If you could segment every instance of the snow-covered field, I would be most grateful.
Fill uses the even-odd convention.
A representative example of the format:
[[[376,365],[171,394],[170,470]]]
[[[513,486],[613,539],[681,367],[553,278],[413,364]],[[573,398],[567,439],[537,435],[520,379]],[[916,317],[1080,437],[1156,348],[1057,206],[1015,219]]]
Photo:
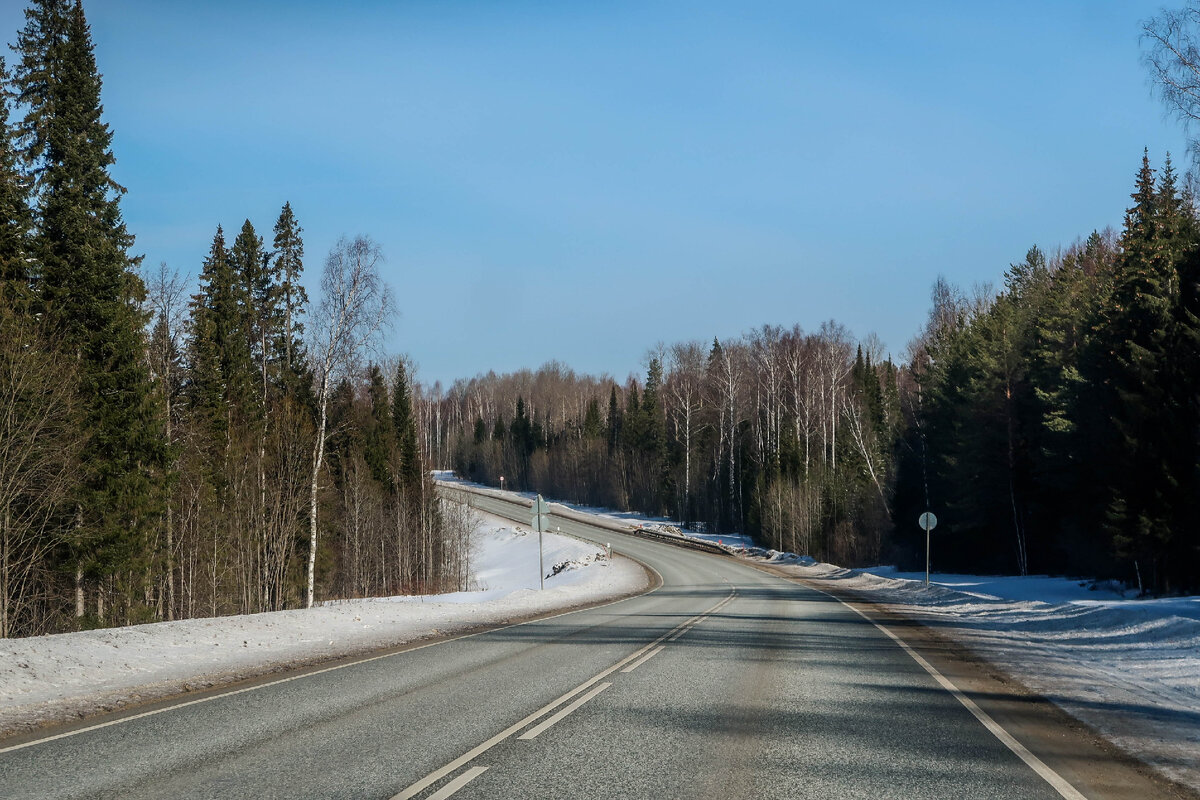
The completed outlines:
[[[471,558],[474,591],[432,596],[381,598],[328,603],[312,609],[182,621],[19,639],[0,639],[0,732],[12,731],[191,690],[205,688],[285,668],[505,622],[634,593],[648,584],[643,568],[625,558],[604,559],[599,548],[569,537],[545,534],[545,591],[539,591],[538,536],[506,520],[481,514]]]
[[[848,590],[868,601],[882,603],[900,614],[935,626],[1098,731],[1126,752],[1150,764],[1180,782],[1200,790],[1200,596],[1149,600],[1126,599],[1115,587],[1092,588],[1089,582],[1041,576],[1009,577],[933,574],[930,587],[924,585],[924,574],[896,572],[892,567],[850,570],[772,552],[765,556],[791,574],[828,587]]]

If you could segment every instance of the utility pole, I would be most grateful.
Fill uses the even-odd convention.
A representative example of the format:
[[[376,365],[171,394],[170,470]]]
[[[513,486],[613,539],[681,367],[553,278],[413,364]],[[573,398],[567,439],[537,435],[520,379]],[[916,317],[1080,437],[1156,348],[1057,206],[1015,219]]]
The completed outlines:
[[[549,504],[538,494],[532,508],[532,522],[534,529],[538,532],[539,552],[539,578],[540,588],[544,590],[544,566],[543,533],[548,522],[549,514]]]

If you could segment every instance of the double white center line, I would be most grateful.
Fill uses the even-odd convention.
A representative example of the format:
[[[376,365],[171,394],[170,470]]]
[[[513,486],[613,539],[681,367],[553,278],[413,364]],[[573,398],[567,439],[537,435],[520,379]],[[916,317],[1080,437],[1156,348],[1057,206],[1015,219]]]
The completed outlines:
[[[521,740],[531,740],[577,709],[585,703],[612,685],[611,683],[602,683],[580,697],[564,708],[518,737]]]
[[[410,800],[435,783],[452,773],[581,693],[587,693],[517,738],[521,740],[531,740],[611,686],[611,682],[595,685],[619,669],[624,673],[632,671],[664,649],[663,641],[673,641],[696,624],[719,610],[732,600],[736,594],[736,589],[731,589],[730,594],[707,610],[676,626],[666,633],[509,727],[439,769],[432,772],[394,796],[391,800]],[[484,772],[488,767],[473,767],[430,796],[429,800],[444,800]]]
[[[633,671],[638,667],[660,652],[665,649],[665,645],[659,645],[659,646],[647,653],[638,660],[622,669],[620,673],[628,673]]]

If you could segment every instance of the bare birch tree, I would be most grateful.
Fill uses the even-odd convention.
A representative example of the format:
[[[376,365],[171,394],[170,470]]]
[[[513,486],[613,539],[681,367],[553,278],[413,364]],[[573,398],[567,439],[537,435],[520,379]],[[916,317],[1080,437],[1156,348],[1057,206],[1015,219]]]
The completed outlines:
[[[308,557],[306,607],[312,607],[314,600],[315,570],[318,530],[318,489],[326,442],[328,405],[331,389],[336,379],[348,372],[360,356],[372,346],[381,330],[388,323],[392,308],[391,295],[378,270],[383,257],[380,247],[368,237],[358,236],[351,240],[340,239],[328,255],[322,277],[322,298],[311,326],[312,336],[311,353],[317,387],[318,429],[313,448],[310,501],[310,544]]]
[[[842,400],[843,409],[842,413],[854,448],[862,460],[868,475],[876,489],[884,509],[889,510],[885,483],[887,476],[883,474],[882,459],[878,451],[877,433],[864,418],[864,413],[860,404],[849,396],[844,396]]]
[[[53,567],[50,555],[62,542],[59,524],[79,478],[77,460],[85,438],[78,423],[73,360],[55,354],[32,322],[0,305],[0,638],[47,632]]]
[[[683,450],[684,476],[681,501],[678,512],[684,520],[693,518],[692,487],[692,452],[694,448],[694,438],[701,429],[700,413],[703,407],[706,355],[703,344],[699,342],[688,342],[674,345],[669,352],[670,369],[666,381],[666,393],[668,401],[668,411],[675,428],[675,435]]]
[[[1154,17],[1142,23],[1142,42],[1146,49],[1143,55],[1143,61],[1150,74],[1153,87],[1171,114],[1181,123],[1188,134],[1193,164],[1189,177],[1195,182],[1200,161],[1200,142],[1195,135],[1197,123],[1200,123],[1200,47],[1197,43],[1200,38],[1200,1],[1188,0],[1180,10],[1163,9]]]
[[[149,343],[149,356],[151,372],[163,401],[163,412],[167,442],[176,445],[178,433],[174,418],[178,415],[177,402],[182,386],[182,371],[178,362],[181,348],[180,340],[187,308],[186,297],[186,282],[177,270],[170,270],[165,262],[160,262],[159,269],[147,283],[147,302],[153,314],[153,326]],[[163,523],[166,583],[165,616],[169,621],[175,619],[176,600],[175,567],[175,525],[174,512],[176,499],[173,486],[168,495]]]

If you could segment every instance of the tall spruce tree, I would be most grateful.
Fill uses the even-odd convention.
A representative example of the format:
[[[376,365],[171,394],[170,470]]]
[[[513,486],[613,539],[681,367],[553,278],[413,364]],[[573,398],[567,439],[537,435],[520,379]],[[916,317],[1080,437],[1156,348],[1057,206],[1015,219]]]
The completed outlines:
[[[604,436],[604,427],[600,412],[598,398],[592,397],[588,401],[581,431],[583,437],[590,440],[599,439]]]
[[[270,340],[274,338],[276,293],[270,260],[265,250],[262,238],[258,236],[251,222],[246,219],[229,252],[229,260],[234,273],[238,302],[238,328],[245,340],[244,347],[255,375],[244,378],[246,395],[236,400],[248,414],[266,407],[271,356]]]
[[[398,361],[392,392],[392,423],[398,442],[399,468],[395,477],[400,488],[408,497],[420,496],[424,474],[418,442],[416,421],[412,401],[412,392],[406,367],[402,359]]]
[[[76,614],[83,616],[82,580],[86,571],[118,590],[113,599],[132,605],[136,592],[130,582],[146,544],[144,537],[159,510],[167,446],[145,358],[144,315],[139,306],[145,289],[135,270],[138,260],[127,252],[134,242],[122,219],[118,199],[124,191],[110,176],[112,132],[101,118],[101,79],[96,67],[90,32],[81,3],[38,0],[26,11],[27,24],[16,45],[22,59],[16,79],[21,101],[29,108],[22,130],[27,169],[38,178],[34,234],[31,249],[40,266],[39,303],[46,317],[80,365],[80,395],[91,436],[84,458],[88,471],[79,499],[74,555],[77,580]],[[106,595],[99,594],[98,612]]]
[[[530,485],[530,459],[536,447],[533,424],[528,415],[523,397],[518,396],[515,413],[509,428],[509,442],[513,450],[516,460],[518,473],[515,483],[516,488],[528,489]]]
[[[250,360],[249,337],[246,332],[245,292],[226,246],[222,228],[218,226],[200,273],[200,292],[192,298],[191,350],[192,376],[189,391],[191,405],[195,411],[207,417],[213,426],[212,432],[223,444],[231,433],[229,427],[245,410],[243,404],[253,390],[254,370]]]
[[[378,365],[372,363],[368,369],[368,397],[370,404],[370,418],[364,433],[364,458],[374,480],[384,487],[390,490],[394,488],[390,465],[391,455],[396,446],[396,439],[388,401],[387,389],[383,375]]]
[[[652,357],[648,365],[647,378],[642,397],[640,413],[642,418],[641,433],[642,438],[641,445],[649,474],[653,483],[651,495],[656,506],[655,511],[661,513],[672,495],[670,465],[667,456],[667,437],[665,416],[660,395],[663,379],[663,366],[660,358]]]
[[[623,416],[617,396],[617,387],[615,383],[611,386],[606,425],[607,449],[610,456],[614,455],[622,439],[623,431]]]
[[[1180,278],[1181,288],[1176,327],[1175,358],[1172,365],[1173,384],[1180,400],[1181,430],[1176,452],[1176,479],[1179,483],[1177,494],[1180,502],[1173,519],[1177,534],[1169,545],[1167,559],[1179,576],[1183,576],[1179,589],[1194,591],[1200,583],[1200,512],[1200,247],[1193,247],[1183,257],[1180,264]]]
[[[304,373],[304,361],[303,344],[304,327],[302,319],[306,311],[308,299],[304,286],[299,282],[303,269],[304,246],[302,235],[303,229],[299,226],[289,202],[285,204],[274,227],[274,273],[277,281],[278,311],[282,316],[274,344],[275,356],[280,364],[281,382],[285,387],[294,385]]]
[[[1097,427],[1085,417],[1096,401],[1080,371],[1081,359],[1090,342],[1087,314],[1099,286],[1108,280],[1096,273],[1110,274],[1113,252],[1099,232],[1093,232],[1082,246],[1070,250],[1052,274],[1031,327],[1028,372],[1033,391],[1031,421],[1033,446],[1030,455],[1044,542],[1043,563],[1039,568],[1063,570],[1073,563],[1097,575],[1108,569],[1108,546],[1098,538],[1099,520],[1091,510],[1103,505],[1103,482],[1093,474],[1099,462],[1085,451],[1096,442],[1080,435]]]
[[[1191,245],[1172,170],[1168,164],[1158,182],[1145,153],[1132,197],[1134,204],[1127,211],[1111,293],[1096,326],[1099,332],[1088,363],[1090,378],[1111,419],[1108,443],[1106,484],[1109,489],[1107,523],[1117,552],[1143,581],[1158,589],[1170,588],[1174,571],[1167,558],[1180,535],[1175,526],[1181,504],[1178,475],[1187,453],[1181,450],[1192,434],[1187,423],[1186,403],[1172,379],[1180,295],[1179,268]]]
[[[46,164],[44,158],[50,137],[50,125],[59,81],[56,72],[61,61],[71,8],[70,0],[34,0],[24,12],[26,23],[13,48],[20,57],[14,71],[17,104],[27,112],[16,128],[19,150],[28,172],[34,178],[39,189]]]

